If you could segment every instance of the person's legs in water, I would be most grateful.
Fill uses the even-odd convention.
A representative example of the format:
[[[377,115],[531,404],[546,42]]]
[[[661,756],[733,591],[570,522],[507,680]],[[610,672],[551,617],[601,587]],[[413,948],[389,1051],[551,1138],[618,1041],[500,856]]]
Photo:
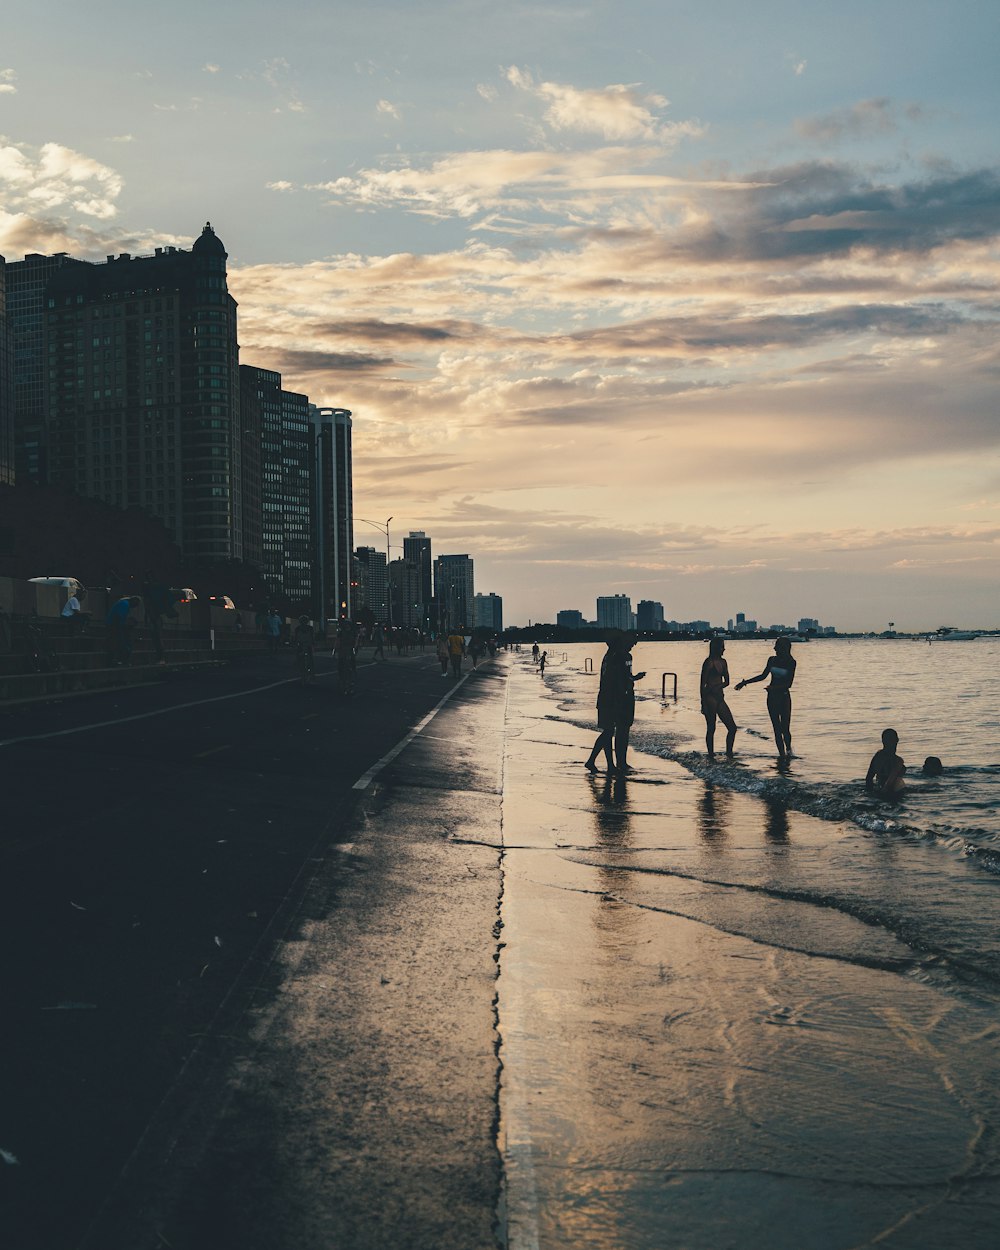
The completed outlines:
[[[767,708],[771,720],[779,758],[784,758],[791,755],[791,737],[790,733],[791,703],[790,694],[786,691],[782,691],[772,697],[769,692],[767,700]]]
[[[737,731],[737,727],[732,712],[723,699],[718,706],[718,716],[725,726],[727,730],[726,745],[726,754],[728,758],[732,758],[735,739]]]
[[[706,748],[709,759],[714,759],[714,740],[716,728],[716,706],[714,700],[703,700],[702,711],[706,721]]]
[[[603,751],[606,757],[607,765],[607,771],[610,775],[613,770],[612,747],[612,730],[604,730],[597,739],[585,765],[589,771],[594,772],[598,771],[596,767],[596,758]]]
[[[631,724],[617,727],[615,734],[615,747],[616,771],[622,775],[635,770],[627,762],[627,755],[630,737]]]

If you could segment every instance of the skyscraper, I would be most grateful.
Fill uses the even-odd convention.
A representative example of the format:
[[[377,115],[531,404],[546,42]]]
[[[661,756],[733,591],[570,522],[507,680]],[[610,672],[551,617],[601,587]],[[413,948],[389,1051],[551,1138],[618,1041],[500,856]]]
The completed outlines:
[[[650,632],[658,632],[663,630],[664,616],[663,606],[660,602],[643,600],[638,602],[636,614],[636,623],[639,630]]]
[[[459,629],[472,630],[474,623],[474,562],[467,554],[441,555],[434,562],[434,585],[440,619],[437,628],[450,630]]]
[[[44,419],[50,483],[124,507],[138,505],[163,521],[188,556],[210,559],[243,559],[242,458],[235,301],[227,290],[225,247],[208,223],[190,251],[157,248],[154,255],[134,258],[126,252],[102,265],[62,263],[45,285],[45,353]]]
[[[503,598],[492,591],[486,594],[477,593],[474,598],[475,610],[475,628],[485,628],[500,634],[503,630]]]
[[[282,427],[280,495],[283,521],[282,576],[283,593],[295,604],[295,611],[312,611],[314,607],[312,581],[313,553],[310,496],[313,468],[314,443],[307,396],[282,389],[281,393]],[[344,588],[349,599],[349,586]]]
[[[6,308],[6,266],[4,257],[0,254],[0,485],[8,485],[14,482],[13,433],[13,400],[12,345],[11,333]]]
[[[417,566],[419,575],[419,586],[420,620],[416,623],[419,628],[426,630],[431,627],[432,604],[432,577],[433,567],[431,539],[422,531],[412,531],[403,541],[404,558]]]
[[[389,590],[392,605],[391,618],[393,625],[410,629],[422,629],[422,610],[420,572],[417,562],[405,558],[393,560],[388,566]]]
[[[364,600],[354,601],[352,570],[353,528],[352,431],[351,411],[344,408],[319,408],[310,404],[309,413],[314,446],[312,498],[313,508],[314,592],[317,602],[316,614],[319,620],[354,618]]]
[[[611,596],[598,597],[596,601],[598,628],[611,629],[617,629],[627,631],[633,629],[633,618],[630,597],[622,594]]]
[[[357,601],[354,615],[367,623],[380,622],[387,625],[389,618],[388,585],[386,553],[369,546],[357,547],[354,558],[357,573],[356,582]]]
[[[48,467],[46,444],[46,384],[49,368],[46,346],[46,287],[52,276],[64,265],[84,266],[85,262],[76,260],[63,253],[51,255],[27,254],[22,261],[8,263],[6,267],[6,301],[10,337],[15,479],[18,484],[47,484]]]

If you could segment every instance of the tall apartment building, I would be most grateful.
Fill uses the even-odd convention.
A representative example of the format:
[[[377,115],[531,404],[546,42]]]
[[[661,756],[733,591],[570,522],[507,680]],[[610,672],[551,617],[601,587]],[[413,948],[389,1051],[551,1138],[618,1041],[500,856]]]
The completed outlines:
[[[388,565],[389,591],[391,603],[391,621],[394,626],[410,629],[422,629],[423,604],[421,598],[421,581],[419,564],[404,557],[393,561]]]
[[[557,612],[556,622],[558,627],[568,629],[582,629],[588,624],[582,614],[579,610],[562,610]]]
[[[134,258],[126,252],[101,264],[60,264],[45,285],[44,447],[49,483],[123,507],[139,506],[163,521],[188,556],[215,559],[243,559],[242,438],[240,418],[236,303],[227,290],[225,247],[208,223],[190,250],[157,247],[154,255]]]
[[[434,562],[434,586],[439,615],[438,629],[460,629],[471,630],[474,625],[474,562],[467,554],[441,555]]]
[[[611,596],[598,597],[596,601],[596,619],[598,628],[609,629],[617,629],[627,631],[633,629],[634,621],[631,605],[630,597],[622,594]]]
[[[353,619],[364,600],[355,601],[355,579],[352,569],[353,528],[352,422],[350,410],[343,408],[322,408],[310,405],[311,436],[314,444],[312,490],[315,616],[321,621],[344,618]]]
[[[368,615],[370,620],[388,624],[389,618],[389,603],[386,553],[370,546],[361,546],[356,549],[354,560],[355,617],[363,618]]]
[[[257,425],[260,434],[255,445],[256,461],[247,460],[260,484],[260,566],[268,596],[286,596],[296,602],[296,608],[313,610],[313,547],[310,501],[313,472],[314,437],[307,396],[283,389],[281,373],[251,365],[239,366],[240,395],[248,425]]]
[[[664,613],[663,606],[660,602],[642,600],[638,603],[636,613],[637,630],[649,632],[659,632],[663,630],[664,622]]]
[[[492,591],[486,594],[478,593],[474,595],[474,623],[476,628],[485,628],[500,634],[503,630],[503,598]]]
[[[428,630],[432,628],[433,586],[432,582],[433,566],[431,539],[422,531],[411,531],[409,535],[403,539],[403,549],[404,559],[412,562],[418,566],[420,582],[419,587],[420,619],[416,624],[419,629]]]
[[[280,495],[283,524],[282,585],[283,594],[294,602],[296,611],[312,611],[314,607],[312,578],[313,546],[310,499],[313,476],[314,444],[309,412],[310,407],[307,395],[281,390],[282,423]],[[267,495],[262,492],[262,502],[267,502]]]
[[[12,340],[6,305],[6,266],[4,257],[0,255],[0,485],[14,484],[14,470]]]
[[[19,484],[46,484],[48,480],[48,464],[46,442],[46,384],[49,369],[45,338],[47,306],[46,288],[53,275],[65,265],[83,266],[85,262],[76,260],[63,253],[53,255],[27,254],[23,260],[6,264],[6,301],[9,333],[15,480]]]

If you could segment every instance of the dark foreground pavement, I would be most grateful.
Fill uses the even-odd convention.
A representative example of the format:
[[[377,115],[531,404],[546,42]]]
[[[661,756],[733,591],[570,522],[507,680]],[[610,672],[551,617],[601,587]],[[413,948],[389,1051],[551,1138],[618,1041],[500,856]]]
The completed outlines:
[[[156,687],[18,711],[0,720],[4,782],[2,940],[4,1027],[0,1096],[0,1243],[11,1250],[172,1247],[492,1247],[499,1189],[495,1012],[504,661],[471,675],[401,754],[364,789],[354,788],[450,690],[432,655],[362,668],[357,697],[344,700],[326,674],[314,690],[288,683],[287,658]]]

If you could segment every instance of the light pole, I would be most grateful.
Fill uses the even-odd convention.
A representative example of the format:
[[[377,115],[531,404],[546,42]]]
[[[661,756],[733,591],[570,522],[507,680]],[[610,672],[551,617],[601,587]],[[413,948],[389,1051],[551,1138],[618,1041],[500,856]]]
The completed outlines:
[[[386,587],[388,618],[388,628],[392,629],[392,603],[391,588],[389,576],[390,552],[389,525],[393,517],[391,516],[383,523],[370,520],[356,516],[354,519],[370,525],[385,533],[386,541]]]

